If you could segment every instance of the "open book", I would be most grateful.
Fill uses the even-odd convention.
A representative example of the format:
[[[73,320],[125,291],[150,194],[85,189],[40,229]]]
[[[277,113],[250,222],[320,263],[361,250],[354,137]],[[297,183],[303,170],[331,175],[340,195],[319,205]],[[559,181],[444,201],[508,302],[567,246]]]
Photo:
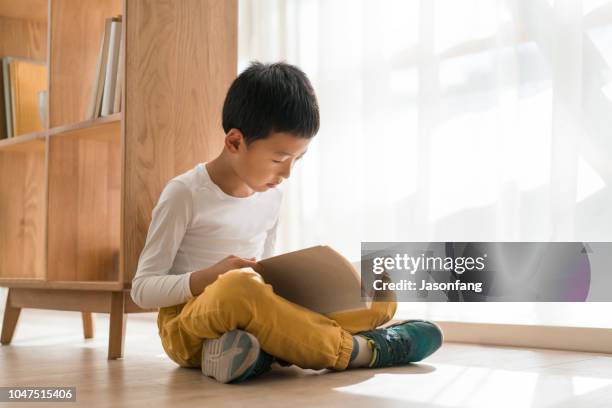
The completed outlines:
[[[359,262],[353,264],[340,254],[328,246],[320,245],[272,257],[259,261],[264,269],[261,274],[266,283],[271,284],[275,293],[292,302],[322,314],[367,308],[369,303],[361,296],[361,288],[359,268]]]

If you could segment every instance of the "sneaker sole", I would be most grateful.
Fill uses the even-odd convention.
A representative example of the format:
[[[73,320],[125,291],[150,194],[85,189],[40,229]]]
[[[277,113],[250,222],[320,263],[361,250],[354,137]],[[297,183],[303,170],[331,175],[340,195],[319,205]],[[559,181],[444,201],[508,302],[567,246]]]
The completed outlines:
[[[239,377],[246,372],[249,367],[254,364],[258,357],[260,350],[259,341],[251,334],[242,330],[234,330],[223,334],[219,339],[209,339],[204,341],[202,353],[202,373],[213,378],[222,383],[227,383]]]

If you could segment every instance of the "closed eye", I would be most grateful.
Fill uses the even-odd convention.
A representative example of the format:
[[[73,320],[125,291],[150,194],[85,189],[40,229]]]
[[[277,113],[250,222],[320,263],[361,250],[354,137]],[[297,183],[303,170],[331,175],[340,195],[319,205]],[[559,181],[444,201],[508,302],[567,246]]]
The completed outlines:
[[[300,155],[300,156],[296,158],[296,161],[302,159],[304,156],[304,154]],[[273,159],[272,161],[275,163],[281,163],[284,161],[276,160]]]

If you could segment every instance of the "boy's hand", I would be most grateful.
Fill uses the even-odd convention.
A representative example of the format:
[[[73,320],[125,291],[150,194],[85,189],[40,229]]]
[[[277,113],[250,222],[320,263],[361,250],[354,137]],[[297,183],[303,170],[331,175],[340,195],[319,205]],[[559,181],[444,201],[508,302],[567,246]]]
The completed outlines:
[[[234,255],[230,255],[210,267],[195,272],[190,275],[190,290],[193,296],[197,296],[204,291],[205,287],[214,282],[219,275],[234,269],[238,269],[246,267],[250,267],[257,272],[261,272],[264,268],[253,258],[246,259]]]
[[[219,271],[219,275],[233,269],[237,269],[247,267],[251,267],[257,272],[261,272],[263,268],[258,262],[256,262],[254,257],[249,259],[243,258],[234,255],[230,255],[212,266]]]

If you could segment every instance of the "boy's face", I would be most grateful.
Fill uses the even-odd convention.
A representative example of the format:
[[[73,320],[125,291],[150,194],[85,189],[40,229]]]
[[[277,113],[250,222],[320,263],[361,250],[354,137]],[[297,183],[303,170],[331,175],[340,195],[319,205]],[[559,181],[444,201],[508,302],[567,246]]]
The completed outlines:
[[[233,128],[227,135],[241,141],[236,148],[236,143],[232,143],[234,158],[234,168],[239,177],[254,191],[261,192],[274,188],[284,180],[289,178],[294,165],[306,152],[311,139],[301,138],[290,133],[271,133],[268,137],[254,141],[247,147],[240,132]],[[233,131],[237,132],[239,136],[232,136]]]

